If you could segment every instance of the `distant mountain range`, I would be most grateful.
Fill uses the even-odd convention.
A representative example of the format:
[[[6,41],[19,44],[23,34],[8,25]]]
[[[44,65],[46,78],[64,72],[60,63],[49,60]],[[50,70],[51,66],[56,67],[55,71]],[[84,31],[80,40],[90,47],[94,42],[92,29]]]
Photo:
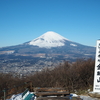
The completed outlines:
[[[2,58],[7,60],[10,59],[10,62],[12,58],[15,59],[19,58],[19,56],[23,58],[23,59],[28,57],[28,59],[30,58],[34,59],[33,63],[38,58],[41,58],[41,62],[43,58],[43,62],[39,64],[45,66],[44,64],[46,60],[47,62],[49,58],[49,62],[54,62],[51,64],[59,62],[66,60],[68,61],[72,61],[71,62],[76,60],[77,59],[82,58],[86,59],[90,58],[94,58],[95,56],[95,50],[96,48],[94,47],[83,45],[82,44],[71,41],[62,36],[57,33],[50,31],[43,34],[43,35],[31,41],[27,42],[24,43],[19,45],[6,47],[0,48],[0,52],[1,60]],[[40,59],[38,59],[37,63],[38,61],[38,64]],[[35,62],[33,65],[36,64]],[[7,54],[7,58],[6,56]],[[2,62],[4,62],[3,60]],[[46,66],[48,66],[47,64]]]

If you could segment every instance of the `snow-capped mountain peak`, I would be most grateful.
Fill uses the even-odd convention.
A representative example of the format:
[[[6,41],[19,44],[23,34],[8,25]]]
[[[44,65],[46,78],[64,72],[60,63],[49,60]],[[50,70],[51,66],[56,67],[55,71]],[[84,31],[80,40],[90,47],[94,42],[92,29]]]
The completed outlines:
[[[39,37],[29,42],[29,45],[33,45],[41,47],[49,48],[53,47],[62,46],[66,45],[63,43],[67,40],[69,40],[65,38],[57,33],[52,31],[49,31],[45,33]]]

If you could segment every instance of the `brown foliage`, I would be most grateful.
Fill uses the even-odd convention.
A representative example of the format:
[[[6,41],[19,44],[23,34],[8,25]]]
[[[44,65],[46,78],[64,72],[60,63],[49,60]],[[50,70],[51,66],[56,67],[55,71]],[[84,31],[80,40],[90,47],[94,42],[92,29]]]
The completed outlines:
[[[12,93],[12,91],[17,93],[17,92],[19,93],[24,91],[25,90],[25,86],[23,86],[23,83],[26,81],[31,81],[34,88],[35,87],[63,87],[70,91],[74,91],[76,89],[80,89],[89,88],[87,87],[92,86],[93,82],[94,70],[95,63],[93,59],[83,60],[85,59],[80,59],[73,63],[70,63],[66,61],[62,64],[61,64],[53,69],[54,70],[47,69],[49,68],[45,69],[44,69],[40,72],[36,72],[36,73],[32,75],[32,74],[28,76],[25,78],[20,78],[16,76],[18,75],[14,76],[13,74],[5,74],[1,73],[0,76],[0,91],[2,91],[4,88],[9,89],[10,89],[9,93]],[[3,93],[4,92],[0,92],[0,96],[4,95],[3,94]],[[17,88],[13,89],[15,85],[15,87]],[[21,87],[18,87],[19,86]]]
[[[19,93],[23,91],[21,90],[25,90],[23,88],[25,87],[22,86],[24,82],[24,80],[19,78],[19,76],[18,78],[16,74],[16,76],[12,76],[14,75],[9,73],[8,74],[0,73],[0,97],[2,97],[4,93],[2,92],[6,91],[6,95],[9,95],[13,93],[14,94],[15,93]],[[20,88],[18,87],[21,86]]]
[[[89,88],[87,87],[92,86],[93,82],[94,71],[94,67],[95,63],[94,60],[90,59],[87,60],[81,59],[77,60],[76,62],[72,63],[66,62],[65,60],[64,64],[61,64],[54,69],[53,70],[47,69],[40,72],[38,72],[34,75],[29,77],[31,78],[28,79],[32,80],[34,88],[35,87],[64,87],[68,89],[69,90],[74,91],[74,89],[78,89]]]

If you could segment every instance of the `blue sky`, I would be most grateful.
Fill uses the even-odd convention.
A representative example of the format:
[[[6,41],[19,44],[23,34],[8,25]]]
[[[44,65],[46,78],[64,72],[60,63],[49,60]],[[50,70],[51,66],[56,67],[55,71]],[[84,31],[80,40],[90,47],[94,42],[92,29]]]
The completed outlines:
[[[53,31],[58,33],[68,39],[75,42],[90,46],[95,46],[98,39],[100,39],[100,0],[0,0],[0,47],[10,46],[15,45],[21,44],[28,41],[32,40],[38,37],[44,33],[48,31]]]

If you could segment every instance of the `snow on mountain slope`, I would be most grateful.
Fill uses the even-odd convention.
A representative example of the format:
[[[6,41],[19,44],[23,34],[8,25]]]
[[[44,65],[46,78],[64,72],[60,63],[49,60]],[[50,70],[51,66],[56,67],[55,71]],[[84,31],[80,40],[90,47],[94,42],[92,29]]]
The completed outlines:
[[[52,31],[49,31],[45,33],[39,37],[35,39],[30,42],[29,41],[29,45],[35,45],[36,46],[48,48],[60,46],[64,46],[65,44],[63,43],[67,40],[68,42],[68,39],[65,38],[57,33],[56,33]]]

